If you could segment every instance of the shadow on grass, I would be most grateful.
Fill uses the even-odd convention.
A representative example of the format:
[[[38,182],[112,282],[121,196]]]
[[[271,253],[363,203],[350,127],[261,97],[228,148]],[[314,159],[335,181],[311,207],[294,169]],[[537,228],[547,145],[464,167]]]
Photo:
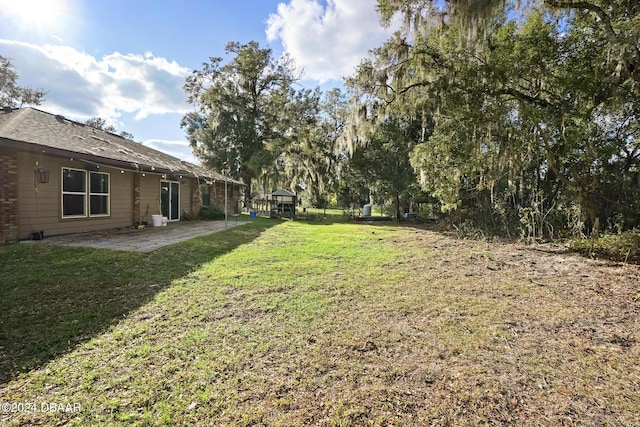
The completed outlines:
[[[97,249],[54,246],[42,244],[16,244],[0,247],[0,365],[0,384],[4,384],[22,373],[28,372],[65,353],[115,324],[129,313],[143,305],[178,278],[256,238],[267,228],[277,225],[280,221],[259,219],[243,226],[179,243],[146,254]]]
[[[316,212],[309,212],[297,213],[294,221],[302,222],[311,224],[322,225],[328,225],[338,223],[350,223],[355,221],[351,216],[345,213],[336,213],[332,212],[328,213],[323,213],[320,209]]]

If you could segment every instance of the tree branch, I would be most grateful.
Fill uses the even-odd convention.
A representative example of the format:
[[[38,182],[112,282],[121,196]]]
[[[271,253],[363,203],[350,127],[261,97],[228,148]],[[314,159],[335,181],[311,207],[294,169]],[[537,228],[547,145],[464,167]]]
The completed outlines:
[[[620,63],[625,66],[630,75],[630,78],[640,87],[640,73],[638,70],[638,56],[640,56],[640,50],[638,47],[637,42],[631,43],[621,39],[621,35],[616,33],[613,27],[611,17],[606,13],[604,9],[596,5],[586,1],[564,0],[544,0],[545,3],[551,7],[573,9],[581,9],[589,11],[596,14],[602,22],[608,39],[613,44],[617,44],[623,47],[623,52],[620,56]],[[633,50],[633,54],[623,53],[627,49]]]
[[[584,1],[576,1],[568,0],[570,1],[554,0],[544,0],[549,6],[558,8],[579,9],[587,10],[596,14],[601,19],[604,24],[606,32],[610,40],[614,42],[619,42],[618,37],[613,28],[610,17],[605,12],[602,8],[594,4]]]
[[[507,87],[505,88],[496,90],[494,93],[496,95],[509,95],[519,100],[528,102],[539,106],[546,107],[552,107],[553,105],[552,103],[544,99],[534,96],[529,95],[511,87]]]

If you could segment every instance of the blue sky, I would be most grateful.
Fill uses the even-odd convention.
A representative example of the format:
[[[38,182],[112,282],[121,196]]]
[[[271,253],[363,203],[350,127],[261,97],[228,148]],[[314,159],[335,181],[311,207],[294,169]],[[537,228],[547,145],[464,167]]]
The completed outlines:
[[[99,115],[119,129],[132,133],[137,141],[187,160],[195,161],[178,122],[191,108],[182,89],[185,77],[213,56],[225,57],[224,48],[228,41],[258,41],[262,47],[270,47],[277,57],[287,51],[304,71],[302,85],[310,87],[321,85],[324,89],[341,85],[341,77],[349,74],[370,49],[379,45],[391,34],[392,29],[383,29],[379,23],[374,0],[246,0],[224,1],[199,0],[0,0],[0,55],[10,58],[20,77],[19,84],[47,91],[46,100],[39,108],[80,121]]]

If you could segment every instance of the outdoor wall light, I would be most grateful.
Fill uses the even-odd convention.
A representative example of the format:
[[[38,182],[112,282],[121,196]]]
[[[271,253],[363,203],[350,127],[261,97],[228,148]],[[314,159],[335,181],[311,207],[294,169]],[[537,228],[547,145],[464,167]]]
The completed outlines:
[[[34,172],[36,180],[39,183],[48,183],[49,181],[50,174],[48,169],[46,168],[37,168]]]

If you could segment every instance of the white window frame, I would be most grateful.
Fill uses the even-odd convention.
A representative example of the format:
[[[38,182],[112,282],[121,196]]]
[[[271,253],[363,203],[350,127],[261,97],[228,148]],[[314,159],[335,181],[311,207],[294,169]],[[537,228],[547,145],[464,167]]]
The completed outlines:
[[[94,218],[103,217],[110,217],[111,185],[111,174],[107,172],[90,171],[82,169],[67,167],[61,167],[61,174],[61,216],[62,219]],[[64,190],[64,178],[65,170],[70,171],[82,172],[84,174],[85,184],[85,192],[73,192]],[[79,215],[64,215],[64,195],[80,195],[84,197],[84,213]],[[108,189],[107,193],[91,193],[91,174],[97,174],[106,175],[108,178]],[[91,214],[91,202],[90,204],[91,196],[97,196],[106,197],[107,201],[106,205],[107,209],[107,213]]]
[[[90,217],[110,217],[110,199],[111,183],[110,174],[106,172],[89,171],[87,178],[87,192],[88,196],[87,201],[87,212]],[[91,174],[102,175],[107,175],[107,185],[108,189],[107,193],[91,193]],[[106,197],[106,213],[92,214],[91,211],[91,197],[93,196]]]
[[[61,167],[61,216],[63,219],[86,218],[88,213],[87,206],[87,187],[86,189],[87,173],[88,171],[81,169],[72,168],[68,167]],[[85,186],[85,191],[81,192],[73,192],[64,190],[64,180],[65,170],[70,171],[81,172],[84,174]],[[75,215],[65,215],[64,202],[64,195],[80,195],[84,197],[84,205],[83,214]]]
[[[175,222],[181,220],[181,202],[182,186],[179,180],[161,179],[160,183],[160,192],[162,189],[162,183],[164,182],[168,183],[170,189],[172,183],[178,184],[178,195],[177,193],[178,201],[178,218],[171,219],[171,197],[169,200],[169,205],[168,207],[169,211],[168,222]],[[162,194],[159,196],[162,197]]]

